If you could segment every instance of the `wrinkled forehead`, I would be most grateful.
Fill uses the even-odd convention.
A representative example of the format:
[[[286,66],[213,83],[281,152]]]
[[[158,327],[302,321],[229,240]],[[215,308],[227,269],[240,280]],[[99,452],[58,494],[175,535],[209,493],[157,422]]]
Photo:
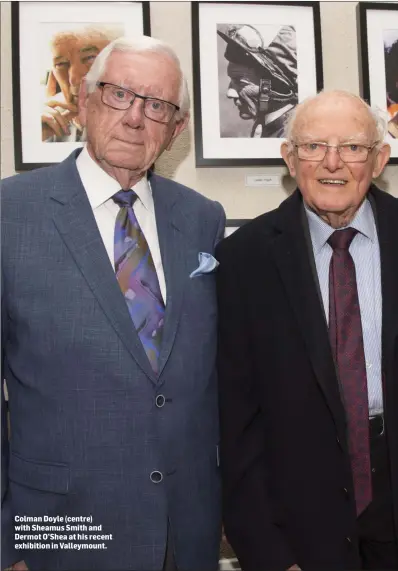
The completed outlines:
[[[84,47],[91,46],[100,47],[106,40],[102,34],[93,32],[84,34],[75,32],[64,32],[59,34],[52,39],[51,46],[53,52],[66,51],[73,49],[77,47],[80,49]]]
[[[132,51],[114,50],[111,54],[107,61],[103,76],[108,81],[112,81],[127,88],[136,88],[140,85],[150,85],[164,91],[168,91],[176,89],[178,94],[181,82],[181,71],[171,56],[166,53],[158,51]]]
[[[294,126],[294,138],[312,138],[325,140],[329,138],[334,138],[340,140],[348,140],[358,138],[366,142],[373,141],[377,135],[376,124],[369,110],[359,99],[346,97],[337,97],[333,98],[321,98],[308,103],[298,112]]]

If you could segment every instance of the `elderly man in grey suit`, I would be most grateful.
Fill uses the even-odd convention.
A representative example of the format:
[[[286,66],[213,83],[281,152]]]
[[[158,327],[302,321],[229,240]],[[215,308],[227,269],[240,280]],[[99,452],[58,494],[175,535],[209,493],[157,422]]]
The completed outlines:
[[[3,309],[3,364],[9,394],[10,438],[3,441],[2,540],[4,566],[13,565],[14,569],[51,570],[211,571],[217,569],[220,532],[220,488],[217,457],[218,429],[215,359],[216,343],[215,246],[223,234],[225,217],[222,207],[185,187],[150,172],[150,167],[165,149],[169,149],[188,123],[189,96],[177,56],[167,45],[150,37],[117,39],[101,52],[82,84],[79,103],[81,123],[87,128],[87,146],[60,164],[7,179],[2,183]],[[67,531],[71,521],[77,531]],[[24,532],[14,530],[22,522]]]

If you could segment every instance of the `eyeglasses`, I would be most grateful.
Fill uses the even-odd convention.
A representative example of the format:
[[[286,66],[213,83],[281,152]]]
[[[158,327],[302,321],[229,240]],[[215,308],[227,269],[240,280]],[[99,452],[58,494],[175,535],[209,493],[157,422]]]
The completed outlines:
[[[370,146],[353,143],[346,143],[339,145],[331,145],[321,142],[313,142],[294,144],[297,150],[298,158],[302,160],[315,161],[321,161],[324,159],[329,148],[335,148],[339,154],[342,161],[348,163],[361,163],[366,161],[370,152],[378,143],[378,140]]]
[[[127,110],[134,102],[136,98],[144,100],[144,115],[149,119],[156,122],[164,124],[168,124],[174,116],[175,112],[180,110],[180,107],[172,103],[156,98],[144,96],[138,94],[132,91],[110,83],[98,81],[96,85],[102,89],[102,94],[101,99],[104,104],[116,110]]]

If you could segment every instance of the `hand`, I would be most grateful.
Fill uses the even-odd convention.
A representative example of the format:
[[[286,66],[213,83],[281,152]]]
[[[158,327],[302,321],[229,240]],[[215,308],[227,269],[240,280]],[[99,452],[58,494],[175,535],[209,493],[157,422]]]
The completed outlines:
[[[52,70],[49,73],[46,88],[46,97],[50,99],[51,98],[57,95],[57,90],[59,90],[59,85],[54,74]]]
[[[69,126],[71,122],[78,114],[78,108],[74,105],[55,100],[51,100],[47,102],[41,117],[42,129],[42,140],[44,141],[55,135],[60,139],[70,134]],[[61,113],[60,109],[64,109],[65,111]]]
[[[5,571],[28,571],[28,568],[23,560],[18,562],[14,564],[10,566],[12,567],[7,568]]]

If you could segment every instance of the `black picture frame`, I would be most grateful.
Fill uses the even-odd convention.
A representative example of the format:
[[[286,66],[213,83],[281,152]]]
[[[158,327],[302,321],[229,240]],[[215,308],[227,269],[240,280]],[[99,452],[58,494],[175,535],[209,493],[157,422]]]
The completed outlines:
[[[290,28],[290,37],[297,44],[295,69],[292,60],[290,85],[295,85],[297,97],[287,100],[288,111],[307,96],[314,95],[323,88],[322,46],[319,2],[305,1],[229,2],[200,1],[191,3],[193,79],[196,167],[224,167],[264,165],[284,165],[279,150],[283,135],[258,137],[246,133],[250,129],[255,130],[264,114],[260,114],[258,104],[256,120],[251,119],[252,126],[246,127],[232,103],[225,103],[220,86],[226,82],[226,65],[220,52],[220,42],[236,51],[237,42],[232,39],[240,33],[228,35],[231,28],[238,22],[247,22],[242,27],[255,29],[260,43],[264,41],[264,31],[259,32],[260,25],[267,34],[273,30],[265,28],[272,19],[274,28],[279,29],[278,40],[288,49],[288,40],[284,45],[282,39],[286,37],[286,28]],[[279,65],[279,71],[274,69],[270,80],[262,80],[262,90],[270,85],[271,103],[273,97],[272,82],[277,83],[277,75],[287,77],[289,71],[274,54],[271,58],[271,63],[263,74],[270,76],[270,69],[275,62]],[[280,108],[269,113],[267,120],[271,120],[267,127],[261,126],[262,134],[272,130],[271,123],[276,124],[275,115],[281,112]],[[256,53],[266,53],[270,45],[262,43]],[[246,134],[234,135],[234,130],[245,128]],[[228,115],[232,118],[232,129],[224,118]],[[260,57],[255,57],[257,71]],[[250,49],[249,60],[255,50]],[[232,115],[232,110],[236,111],[236,119]],[[281,26],[280,21],[286,22],[286,26]],[[275,44],[276,35],[270,43]],[[277,118],[281,123],[282,119],[280,114]],[[259,92],[259,82],[256,87]],[[242,43],[237,47],[242,48]]]
[[[358,37],[360,42],[359,49],[361,80],[361,96],[372,106],[377,107],[386,113],[388,121],[388,131],[387,140],[391,147],[391,156],[388,164],[398,164],[398,88],[391,84],[398,82],[398,4],[386,2],[358,2],[357,9]]]
[[[41,28],[48,31],[53,24],[55,31],[62,30],[63,21],[68,27],[71,23],[81,27],[88,22],[92,26],[101,25],[114,26],[114,30],[122,29],[122,33],[136,32],[150,35],[150,10],[149,1],[139,2],[130,1],[114,2],[110,0],[98,2],[83,1],[78,3],[51,1],[46,3],[25,1],[11,3],[12,53],[12,77],[13,101],[15,171],[25,171],[61,162],[74,149],[82,146],[83,142],[42,142],[42,127],[40,111],[42,105],[44,86],[40,84],[40,75],[34,76],[34,70],[42,69],[39,60],[43,52]],[[89,20],[83,13],[90,9]],[[71,9],[74,3],[76,12]]]
[[[227,237],[240,227],[250,221],[250,219],[229,219],[226,221],[225,236],[226,237]]]

